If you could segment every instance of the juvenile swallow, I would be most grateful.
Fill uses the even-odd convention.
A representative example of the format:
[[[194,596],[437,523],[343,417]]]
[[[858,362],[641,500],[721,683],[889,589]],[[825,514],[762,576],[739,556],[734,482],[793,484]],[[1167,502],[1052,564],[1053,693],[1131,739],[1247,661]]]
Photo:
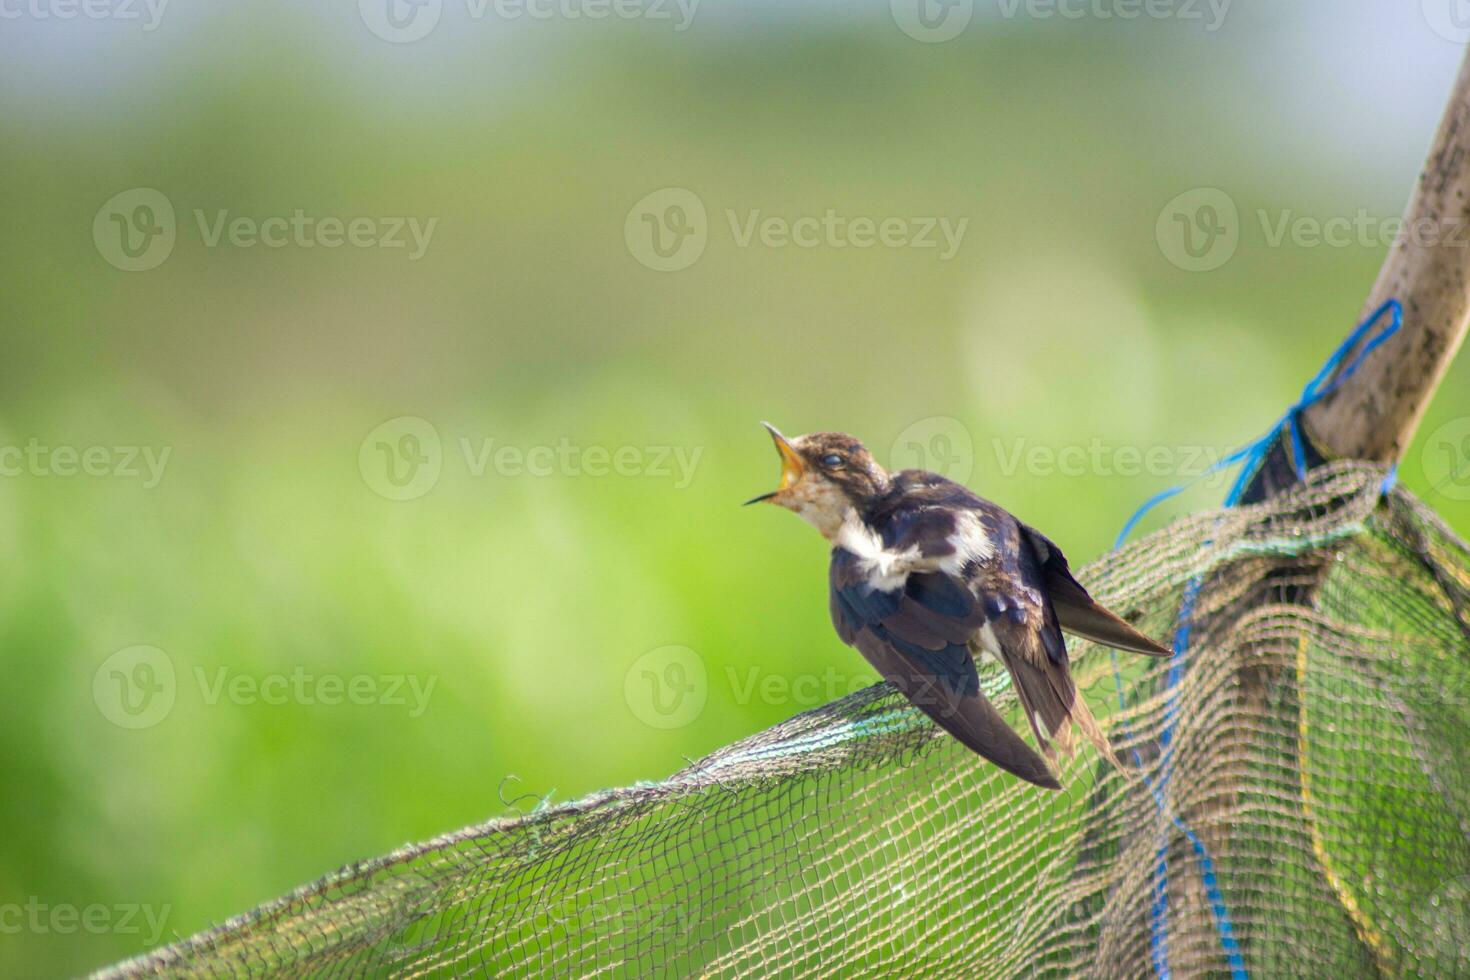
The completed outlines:
[[[1053,542],[1000,507],[938,474],[918,469],[889,474],[857,439],[841,433],[815,433],[789,439],[765,422],[783,464],[779,488],[746,503],[771,502],[794,512],[830,541],[829,608],[839,638],[858,649],[888,682],[968,748],[1004,769],[1041,787],[1060,788],[1053,770],[1006,722],[980,691],[974,658],[986,651],[1005,665],[1034,735],[1049,759],[1056,758],[1052,742],[1065,754],[1072,752],[1071,725],[1075,723],[1105,757],[1117,764],[1111,745],[1073,683],[1063,631],[1118,649],[1165,658],[1171,652],[1093,600],[1073,576],[1063,553]]]

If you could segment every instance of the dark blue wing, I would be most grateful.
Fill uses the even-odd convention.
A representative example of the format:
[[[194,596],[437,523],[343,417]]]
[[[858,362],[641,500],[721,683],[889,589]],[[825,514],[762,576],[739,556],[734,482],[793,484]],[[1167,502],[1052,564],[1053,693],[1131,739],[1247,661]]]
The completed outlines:
[[[967,641],[986,620],[986,613],[965,584],[940,572],[910,574],[901,587],[885,590],[875,588],[857,557],[841,547],[833,551],[829,577],[831,614],[838,634],[846,642],[856,647],[884,678],[966,746],[1010,772],[1039,785],[1057,789],[1057,781],[1041,757],[1018,736],[980,692],[976,668]]]
[[[1161,657],[1171,656],[1172,650],[1140,632],[1120,617],[1095,601],[1071,573],[1066,557],[1056,545],[1038,531],[1025,525],[1020,525],[1026,544],[1039,565],[1046,593],[1053,607],[1061,629],[1112,648]]]
[[[886,591],[873,588],[852,553],[840,548],[833,551],[831,570],[831,609],[835,627],[844,641],[852,644],[865,632],[928,669],[936,681],[941,681],[962,695],[978,692],[978,677],[966,643],[985,618],[968,589],[941,573],[911,574],[902,588]]]

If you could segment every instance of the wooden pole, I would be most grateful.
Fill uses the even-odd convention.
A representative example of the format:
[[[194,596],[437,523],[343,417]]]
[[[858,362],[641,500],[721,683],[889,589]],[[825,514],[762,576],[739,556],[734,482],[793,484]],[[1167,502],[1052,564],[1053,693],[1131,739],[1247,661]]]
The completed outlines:
[[[1389,299],[1398,299],[1404,310],[1403,327],[1373,352],[1335,391],[1302,412],[1306,470],[1332,459],[1363,459],[1378,462],[1399,462],[1412,441],[1429,402],[1464,339],[1470,319],[1470,52],[1468,48],[1426,163],[1405,212],[1403,230],[1392,246],[1363,308],[1360,323]],[[1289,439],[1284,431],[1246,487],[1240,503],[1257,503],[1297,482],[1297,468]],[[1351,363],[1355,349],[1341,363]]]
[[[1335,391],[1302,414],[1305,431],[1323,457],[1398,462],[1410,445],[1428,404],[1462,342],[1470,319],[1470,53],[1468,49],[1423,171],[1405,213],[1403,234],[1393,245],[1362,311],[1364,319],[1387,300],[1397,298],[1404,307],[1403,327],[1372,354]]]
[[[1306,456],[1302,468],[1310,468],[1331,459],[1352,458],[1387,463],[1402,459],[1431,399],[1463,340],[1470,320],[1470,54],[1467,50],[1424,168],[1406,210],[1403,233],[1393,245],[1363,308],[1360,323],[1391,298],[1404,307],[1403,327],[1370,354],[1337,389],[1301,413]],[[1315,606],[1330,566],[1328,558],[1308,553],[1296,562],[1280,566],[1216,616],[1218,623],[1196,622],[1197,633],[1218,629],[1233,632],[1252,608],[1267,604]],[[1237,709],[1244,718],[1270,717],[1271,700],[1282,674],[1270,657],[1246,644],[1234,652]],[[1298,482],[1290,440],[1283,431],[1248,485],[1240,502],[1256,503]],[[1230,814],[1240,805],[1236,791],[1226,788],[1200,806],[1199,833],[1220,861],[1231,849]],[[1187,928],[1206,935],[1215,925],[1199,902],[1186,906]],[[1243,759],[1225,762],[1224,786],[1249,785]],[[1367,962],[1377,962],[1378,951],[1361,932]],[[1355,350],[1341,364],[1351,363]]]

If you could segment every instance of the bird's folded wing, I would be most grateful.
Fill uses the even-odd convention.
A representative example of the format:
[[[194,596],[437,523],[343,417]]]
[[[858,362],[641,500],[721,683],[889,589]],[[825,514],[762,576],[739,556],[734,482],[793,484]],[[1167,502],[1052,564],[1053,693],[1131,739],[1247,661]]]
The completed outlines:
[[[1171,650],[1142,633],[1118,616],[1095,601],[1072,574],[1064,554],[1056,545],[1035,529],[1022,525],[1023,532],[1041,564],[1046,591],[1062,629],[1068,632],[1111,648],[1154,656],[1166,657],[1171,655]]]
[[[1043,787],[1058,788],[1057,780],[1043,759],[1010,726],[979,690],[978,674],[967,644],[970,637],[986,620],[968,587],[943,573],[911,573],[900,587],[887,590],[874,589],[856,556],[840,548],[834,551],[831,569],[831,613],[840,638],[856,647],[884,678],[961,743],[1007,771]]]

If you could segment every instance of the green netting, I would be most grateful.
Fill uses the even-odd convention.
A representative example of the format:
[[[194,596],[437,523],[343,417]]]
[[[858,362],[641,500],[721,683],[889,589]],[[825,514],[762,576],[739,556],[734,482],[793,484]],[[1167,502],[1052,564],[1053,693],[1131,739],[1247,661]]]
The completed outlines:
[[[1128,657],[1077,644],[1079,685],[1134,772],[1115,771],[1085,747],[1066,767],[1062,793],[1042,791],[996,770],[942,735],[884,686],[874,687],[730,746],[665,780],[470,828],[340,872],[198,936],[122,965],[111,975],[904,976],[1197,976],[1243,970],[1258,976],[1470,975],[1470,553],[1437,519],[1402,489],[1382,498],[1383,469],[1340,464],[1317,472],[1308,486],[1258,507],[1195,515],[1087,567],[1080,576],[1102,600],[1160,636],[1172,636],[1192,592],[1188,662],[1170,683],[1170,664]],[[985,688],[1020,723],[1003,671],[982,665]]]

